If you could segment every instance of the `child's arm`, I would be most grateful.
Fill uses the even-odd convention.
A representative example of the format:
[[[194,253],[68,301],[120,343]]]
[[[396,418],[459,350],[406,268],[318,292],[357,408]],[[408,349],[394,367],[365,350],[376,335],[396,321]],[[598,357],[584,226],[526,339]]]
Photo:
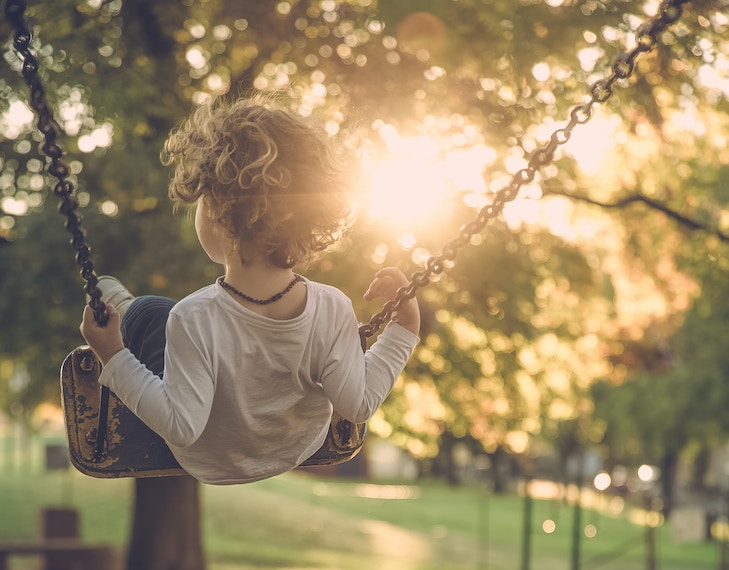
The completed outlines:
[[[110,387],[115,394],[150,428],[171,444],[180,447],[188,446],[198,439],[207,422],[212,404],[214,393],[212,374],[196,342],[190,337],[182,324],[168,331],[165,352],[165,381],[149,370],[130,352],[124,347],[120,331],[120,316],[112,305],[106,304],[110,319],[104,327],[98,326],[89,307],[86,307],[80,329],[84,337],[94,351],[104,367],[99,383]]]
[[[409,281],[402,271],[394,267],[388,267],[380,270],[376,274],[368,289],[364,295],[365,300],[372,300],[378,298],[384,299],[385,301],[393,299],[400,288],[408,285]],[[420,313],[417,299],[414,297],[405,302],[399,310],[393,314],[392,320],[405,328],[414,334],[418,336],[420,327]]]
[[[420,318],[417,300],[413,298],[405,302],[392,318],[393,324],[387,326],[363,356],[361,348],[357,320],[353,311],[335,334],[335,342],[321,378],[322,386],[337,412],[352,422],[363,422],[370,418],[386,398],[406,364],[418,340]],[[366,299],[382,298],[388,300],[394,298],[398,289],[408,284],[408,280],[402,272],[396,268],[389,267],[379,271],[365,294]]]

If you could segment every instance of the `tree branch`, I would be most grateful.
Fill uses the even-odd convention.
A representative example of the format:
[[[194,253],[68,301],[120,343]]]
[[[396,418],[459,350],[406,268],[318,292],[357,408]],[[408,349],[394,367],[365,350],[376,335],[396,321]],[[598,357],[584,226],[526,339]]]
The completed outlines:
[[[602,202],[584,195],[572,194],[563,190],[550,187],[543,186],[543,196],[552,195],[561,196],[607,209],[616,209],[625,208],[635,203],[642,203],[654,210],[661,212],[670,219],[687,228],[693,231],[703,231],[714,235],[722,242],[729,243],[729,235],[717,229],[686,216],[670,208],[666,204],[638,193],[629,195],[613,202]]]
[[[174,39],[165,32],[164,28],[152,3],[145,0],[129,0],[122,3],[122,15],[136,23],[139,27],[143,48],[146,54],[154,58],[163,58],[169,56],[172,52],[175,43]]]

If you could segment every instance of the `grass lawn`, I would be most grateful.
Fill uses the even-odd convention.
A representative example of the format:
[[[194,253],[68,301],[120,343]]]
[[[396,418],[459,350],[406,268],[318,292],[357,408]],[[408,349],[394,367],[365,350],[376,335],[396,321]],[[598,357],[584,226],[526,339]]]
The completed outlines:
[[[228,487],[202,486],[204,539],[210,570],[284,569],[289,570],[509,570],[522,569],[524,499],[517,496],[493,496],[479,488],[449,488],[440,484],[408,485],[374,485],[351,481],[324,479],[307,474],[296,473],[249,485]],[[81,512],[82,536],[89,541],[110,542],[122,548],[128,535],[133,484],[130,480],[97,480],[71,471],[63,472],[0,475],[0,539],[31,539],[36,533],[38,510],[45,506],[73,506]],[[593,524],[596,535],[590,539],[581,533],[579,570],[645,570],[645,530],[621,518],[584,510],[580,529]],[[573,508],[555,501],[533,501],[530,570],[571,570]],[[657,529],[658,569],[663,570],[714,570],[719,568],[719,550],[717,544],[672,544],[667,525]],[[10,566],[14,570],[32,569],[28,558],[17,557]],[[548,534],[541,528],[545,520],[554,521],[555,531]]]

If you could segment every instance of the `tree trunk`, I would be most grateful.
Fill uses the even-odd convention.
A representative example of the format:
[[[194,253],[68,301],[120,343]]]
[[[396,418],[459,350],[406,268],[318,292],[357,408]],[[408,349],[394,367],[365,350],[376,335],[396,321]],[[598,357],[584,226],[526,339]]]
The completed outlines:
[[[441,447],[439,455],[439,459],[442,461],[441,466],[447,482],[451,486],[458,486],[460,483],[459,478],[457,474],[455,462],[454,451],[456,439],[451,432],[446,431],[442,434],[441,443]]]
[[[671,450],[665,452],[662,458],[660,467],[661,471],[661,492],[663,503],[663,514],[666,519],[670,518],[670,515],[673,508],[673,503],[675,482],[678,463],[678,453]]]
[[[499,495],[506,493],[509,487],[509,482],[508,467],[506,464],[508,460],[508,455],[502,447],[498,446],[493,453],[489,454],[491,462],[492,475],[493,493]]]
[[[135,499],[133,525],[127,560],[127,570],[205,570],[205,561],[202,546],[200,523],[199,483],[190,476],[141,478],[135,480]]]

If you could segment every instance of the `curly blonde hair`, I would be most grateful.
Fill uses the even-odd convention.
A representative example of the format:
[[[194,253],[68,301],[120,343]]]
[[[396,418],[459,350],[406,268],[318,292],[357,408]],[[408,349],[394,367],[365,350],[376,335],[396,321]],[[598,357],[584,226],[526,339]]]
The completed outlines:
[[[351,212],[348,196],[350,178],[343,164],[334,156],[328,135],[301,118],[274,106],[270,101],[254,97],[227,102],[221,99],[198,107],[186,121],[172,132],[166,141],[162,155],[163,163],[176,166],[169,187],[170,198],[177,204],[195,204],[202,198],[210,218],[235,245],[243,263],[254,257],[263,257],[277,267],[289,268],[309,260],[317,253],[326,249],[340,237],[350,222]]]

